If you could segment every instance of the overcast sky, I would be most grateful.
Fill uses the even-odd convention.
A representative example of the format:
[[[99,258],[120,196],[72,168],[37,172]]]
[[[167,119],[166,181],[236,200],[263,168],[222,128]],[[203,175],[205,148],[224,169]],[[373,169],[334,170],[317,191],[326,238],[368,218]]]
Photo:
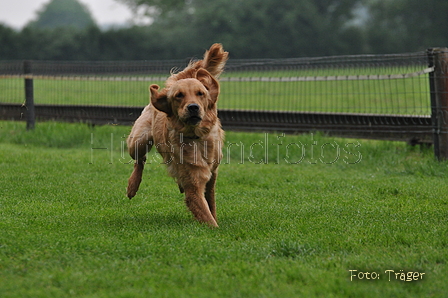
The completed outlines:
[[[52,0],[0,0],[0,22],[14,28],[20,29],[30,21],[36,17],[36,11],[40,10],[44,5]],[[99,26],[114,24],[120,24],[125,23],[131,19],[132,15],[129,9],[125,6],[113,0],[77,0],[87,6],[96,22]]]

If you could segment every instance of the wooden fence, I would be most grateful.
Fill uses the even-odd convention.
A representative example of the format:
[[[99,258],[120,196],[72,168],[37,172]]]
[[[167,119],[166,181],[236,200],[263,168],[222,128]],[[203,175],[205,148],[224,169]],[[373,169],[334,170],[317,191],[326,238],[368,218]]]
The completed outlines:
[[[256,109],[239,109],[225,108],[219,110],[219,116],[225,129],[229,130],[260,131],[275,131],[291,133],[298,133],[314,131],[321,131],[330,135],[359,138],[406,141],[412,144],[433,144],[435,156],[440,160],[448,159],[448,48],[432,48],[425,52],[425,67],[420,71],[398,75],[384,74],[374,76],[358,74],[353,76],[345,75],[296,76],[267,78],[263,77],[224,77],[221,83],[246,81],[257,82],[265,81],[274,82],[316,82],[320,80],[330,80],[335,82],[351,80],[391,80],[399,78],[404,79],[414,76],[427,75],[428,82],[430,114],[424,115],[324,112],[302,111],[283,111]],[[34,79],[43,77],[49,74],[37,74],[32,61],[24,61],[20,69],[13,63],[2,67],[0,62],[0,78],[20,77],[24,79],[24,104],[0,102],[0,119],[27,121],[27,129],[33,129],[36,120],[51,120],[97,124],[112,124],[131,125],[142,111],[143,106],[132,106],[45,104],[40,104],[34,100]],[[325,74],[326,57],[290,60],[238,61],[229,64],[229,72],[248,72],[247,66],[264,69],[268,66],[271,69],[290,69],[293,62],[307,69],[320,68]],[[353,58],[369,60],[369,66],[381,64],[382,58],[387,63],[406,65],[414,62],[407,60],[405,55],[370,55],[345,57],[346,64],[339,62],[338,57],[331,57],[332,67],[344,69],[349,63],[353,63]],[[50,75],[56,77],[73,71],[73,65],[65,64],[63,68],[59,68]],[[119,67],[124,68],[127,63],[121,62]],[[157,73],[163,73],[158,63]],[[82,70],[78,67],[76,71],[77,76]],[[140,73],[133,68],[133,73]],[[139,63],[133,62],[133,67]]]

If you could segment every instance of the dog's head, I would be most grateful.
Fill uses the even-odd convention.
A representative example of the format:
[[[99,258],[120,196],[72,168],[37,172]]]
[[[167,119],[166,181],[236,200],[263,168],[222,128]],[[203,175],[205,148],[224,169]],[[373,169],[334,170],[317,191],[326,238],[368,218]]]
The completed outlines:
[[[151,101],[152,105],[158,110],[166,113],[169,117],[173,117],[181,122],[184,126],[197,126],[207,117],[207,113],[211,110],[215,110],[219,92],[219,83],[206,69],[200,69],[193,74],[191,78],[186,78],[178,80],[174,82],[159,92],[159,85],[150,85]]]

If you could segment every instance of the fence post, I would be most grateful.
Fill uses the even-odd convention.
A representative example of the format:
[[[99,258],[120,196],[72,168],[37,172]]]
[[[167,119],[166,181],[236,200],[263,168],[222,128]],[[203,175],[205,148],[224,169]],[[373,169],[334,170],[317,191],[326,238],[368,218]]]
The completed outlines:
[[[448,48],[433,48],[428,50],[429,67],[434,67],[434,72],[429,73],[430,86],[431,110],[431,114],[433,130],[434,151],[435,155],[438,160],[448,160]]]
[[[31,130],[34,129],[35,125],[35,115],[34,96],[34,92],[33,81],[32,77],[28,77],[26,76],[32,74],[32,62],[30,61],[24,61],[23,64],[23,71],[25,75],[25,98],[26,114],[27,130]]]

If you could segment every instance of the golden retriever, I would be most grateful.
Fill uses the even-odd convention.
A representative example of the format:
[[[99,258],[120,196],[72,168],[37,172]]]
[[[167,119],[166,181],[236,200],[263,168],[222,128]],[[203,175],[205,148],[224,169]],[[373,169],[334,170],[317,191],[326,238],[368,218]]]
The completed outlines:
[[[154,146],[161,155],[170,175],[177,181],[181,193],[185,193],[185,201],[187,206],[197,220],[212,227],[218,227],[217,223],[215,197],[215,186],[217,177],[218,167],[222,158],[222,143],[224,139],[224,133],[217,115],[217,104],[220,87],[217,80],[222,72],[228,57],[221,44],[213,44],[209,50],[205,52],[203,60],[192,62],[182,71],[169,77],[163,89],[156,85],[149,86],[150,102],[136,121],[127,140],[127,144],[130,156],[135,160],[134,169],[128,181],[127,194],[129,198],[134,197],[139,187],[146,158],[146,153]]]

